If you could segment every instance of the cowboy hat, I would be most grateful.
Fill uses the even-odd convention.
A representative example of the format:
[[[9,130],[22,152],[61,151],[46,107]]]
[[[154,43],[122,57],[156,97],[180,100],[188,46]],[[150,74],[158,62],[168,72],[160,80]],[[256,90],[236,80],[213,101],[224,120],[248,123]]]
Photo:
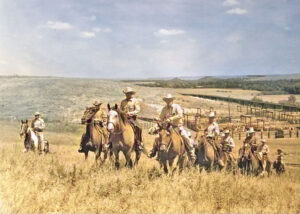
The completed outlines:
[[[265,139],[261,139],[261,142],[266,143],[266,140]]]
[[[97,102],[99,101],[94,101],[93,104],[95,106],[99,106],[103,103]]]
[[[124,94],[131,93],[136,93],[133,88],[129,87],[126,87],[123,91]]]
[[[230,134],[230,132],[227,128],[224,132],[224,134]]]
[[[211,111],[208,116],[209,117],[215,117],[215,112],[213,111]]]
[[[35,112],[34,116],[37,116],[41,114],[39,112]]]
[[[169,100],[173,100],[174,98],[171,94],[167,94],[167,95],[163,97],[164,102],[165,101]]]
[[[207,134],[206,138],[214,138],[214,134],[212,133],[208,134]]]
[[[255,131],[253,127],[249,127],[251,128],[246,132],[251,133],[255,133]]]

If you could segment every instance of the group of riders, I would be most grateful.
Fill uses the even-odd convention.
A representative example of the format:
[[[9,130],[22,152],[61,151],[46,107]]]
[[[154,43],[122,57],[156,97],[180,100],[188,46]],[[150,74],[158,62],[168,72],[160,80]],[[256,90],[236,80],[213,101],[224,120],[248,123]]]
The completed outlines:
[[[171,94],[167,94],[163,99],[165,105],[162,109],[159,118],[154,118],[158,123],[148,131],[151,133],[158,133],[154,132],[162,127],[158,124],[167,124],[166,129],[176,129],[181,137],[188,157],[191,163],[195,163],[198,161],[195,150],[197,150],[199,142],[193,140],[190,133],[184,128],[183,111],[182,107],[178,104],[174,103],[174,98]],[[134,148],[135,150],[145,152],[149,158],[152,158],[159,155],[159,151],[166,150],[165,145],[160,142],[160,138],[156,137],[151,150],[149,153],[145,150],[143,141],[142,128],[138,122],[138,116],[141,110],[141,108],[138,100],[135,96],[136,92],[130,87],[126,87],[123,91],[126,97],[120,104],[120,109],[125,115],[127,120],[133,128],[135,141]],[[208,116],[208,123],[201,136],[203,140],[214,148],[216,158],[215,161],[219,166],[223,167],[224,165],[223,159],[221,158],[222,154],[226,154],[229,161],[233,162],[237,161],[234,154],[235,144],[234,139],[232,138],[228,129],[220,130],[218,123],[215,121],[216,115],[215,111],[211,111]],[[268,155],[270,150],[265,139],[258,139],[252,126],[247,130],[247,134],[239,153],[238,160],[248,159],[249,155],[248,150],[255,154],[260,163],[263,171],[266,169],[267,164],[269,161]],[[106,149],[112,148],[112,143],[110,139],[110,131],[112,125],[108,120],[108,113],[101,107],[101,103],[95,101],[90,109],[94,110],[92,116],[94,125],[104,136],[104,145]],[[37,111],[35,117],[31,124],[32,129],[34,130],[40,142],[44,140],[43,133],[46,124]],[[284,167],[283,158],[284,152],[278,148],[276,160],[273,165],[280,164]],[[92,143],[89,141],[83,141],[82,139],[78,152],[85,152],[86,145]],[[91,136],[84,136],[88,138]]]

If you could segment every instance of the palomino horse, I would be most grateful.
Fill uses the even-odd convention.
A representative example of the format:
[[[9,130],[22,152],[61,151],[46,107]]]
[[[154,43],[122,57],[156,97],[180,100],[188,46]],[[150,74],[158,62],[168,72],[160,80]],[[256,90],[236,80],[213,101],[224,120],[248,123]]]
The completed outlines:
[[[81,123],[86,125],[86,132],[82,135],[81,140],[81,144],[83,148],[85,155],[85,160],[86,158],[87,160],[89,151],[91,151],[95,152],[95,159],[96,163],[99,157],[102,163],[106,160],[108,154],[108,150],[105,145],[107,143],[104,135],[102,130],[101,129],[97,123],[96,125],[93,117],[97,111],[95,108],[91,107],[92,108],[87,108],[83,115],[81,119]],[[104,153],[104,157],[102,161],[101,156],[102,151]]]
[[[202,135],[199,133],[197,133],[195,140],[197,143],[198,141],[198,148],[196,148],[196,157],[197,155],[196,164],[200,165],[199,166],[201,171],[203,168],[207,171],[211,171],[216,165],[215,164],[215,158],[216,156],[214,148],[212,144],[213,143],[208,142],[204,135]]]
[[[184,162],[186,158],[186,151],[183,139],[182,138],[179,133],[179,130],[176,128],[171,128],[170,124],[160,124],[158,121],[158,129],[153,132],[152,134],[158,133],[159,134],[158,141],[159,145],[156,146],[160,147],[158,149],[158,159],[160,163],[163,168],[165,173],[169,172],[168,168],[168,164],[173,173],[176,169],[176,167],[173,170],[173,163],[177,157],[177,161],[176,165],[179,169],[179,173],[183,170]]]
[[[110,140],[112,143],[112,148],[115,158],[115,164],[116,168],[120,168],[119,156],[119,152],[122,151],[125,157],[126,161],[125,167],[126,166],[127,166],[131,168],[133,167],[133,162],[131,158],[131,154],[134,150],[136,152],[136,156],[134,164],[137,165],[140,158],[141,152],[135,149],[135,140],[134,131],[132,126],[127,120],[125,113],[123,112],[119,109],[117,103],[114,108],[114,109],[110,107],[109,103],[108,105],[108,111],[109,109],[108,118],[108,130],[110,133]]]
[[[30,150],[35,151],[39,150],[41,152],[48,153],[49,151],[49,142],[45,140],[40,144],[38,138],[38,137],[35,133],[32,128],[29,127],[28,120],[22,121],[24,120],[21,120],[20,137],[25,136],[24,143],[25,150],[26,152]]]

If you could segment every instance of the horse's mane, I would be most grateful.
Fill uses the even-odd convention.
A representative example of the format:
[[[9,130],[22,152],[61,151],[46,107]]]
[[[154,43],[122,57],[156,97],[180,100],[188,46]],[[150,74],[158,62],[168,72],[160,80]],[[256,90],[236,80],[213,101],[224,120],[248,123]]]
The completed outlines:
[[[121,121],[125,124],[127,122],[127,118],[126,117],[125,112],[119,109],[114,110],[119,114]]]

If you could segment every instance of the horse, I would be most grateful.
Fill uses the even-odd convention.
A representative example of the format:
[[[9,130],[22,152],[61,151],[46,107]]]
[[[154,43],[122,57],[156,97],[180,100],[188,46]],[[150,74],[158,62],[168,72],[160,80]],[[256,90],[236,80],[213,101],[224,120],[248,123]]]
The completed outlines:
[[[208,142],[205,137],[198,133],[197,134],[195,138],[195,141],[198,142],[198,145],[195,151],[196,151],[196,165],[199,165],[201,172],[204,168],[206,171],[210,171],[218,165],[215,164],[216,160],[215,158],[216,156],[214,146],[213,147],[212,143]]]
[[[236,173],[237,166],[237,162],[235,158],[234,158],[232,153],[230,158],[230,154],[226,151],[223,150],[223,155],[221,157],[222,162],[223,160],[224,165],[225,166],[220,169],[222,170],[226,170],[224,171]]]
[[[25,149],[24,152],[28,152],[30,150],[35,151],[39,150],[41,152],[48,153],[49,151],[49,142],[46,140],[44,140],[40,145],[38,137],[31,127],[29,127],[28,120],[21,120],[20,135],[20,137],[25,136],[24,141],[24,145]]]
[[[104,163],[108,156],[108,151],[109,151],[105,146],[105,138],[103,132],[100,127],[96,124],[93,117],[97,111],[94,107],[89,107],[91,108],[86,108],[86,109],[81,119],[81,123],[86,125],[86,132],[82,135],[81,140],[81,144],[84,151],[85,157],[85,161],[88,157],[89,150],[90,151],[95,152],[95,161],[97,164],[97,162],[100,157],[101,163]],[[102,161],[101,157],[101,153],[104,153],[104,157]]]
[[[126,114],[118,108],[118,104],[115,104],[114,108],[111,108],[109,104],[107,105],[108,111],[108,123],[107,127],[110,134],[110,140],[112,143],[112,150],[114,154],[115,158],[115,165],[118,170],[120,166],[119,157],[119,152],[122,151],[125,157],[126,161],[125,166],[132,168],[133,166],[138,164],[141,154],[141,152],[137,149],[135,149],[135,139],[134,130],[131,124],[127,120]],[[135,163],[132,162],[131,153],[135,151]]]
[[[250,146],[248,146],[244,148],[240,148],[239,151],[238,167],[240,168],[242,174],[244,174],[248,175],[252,174],[256,176],[260,174],[262,171],[262,166],[259,159],[258,158],[254,151],[254,148]]]
[[[275,169],[276,174],[279,175],[284,173],[285,171],[285,166],[281,161],[277,160],[273,162],[273,169]]]
[[[179,130],[176,128],[172,128],[170,124],[166,123],[167,124],[162,124],[158,122],[157,124],[159,128],[152,133],[150,134],[158,133],[159,135],[158,139],[159,145],[156,145],[159,147],[158,152],[158,159],[166,174],[169,172],[168,167],[169,166],[173,173],[175,171],[177,166],[178,166],[180,172],[183,170],[184,162],[186,158],[186,150],[183,139],[179,133]],[[176,158],[177,158],[177,161],[176,166],[173,170],[173,164]]]

